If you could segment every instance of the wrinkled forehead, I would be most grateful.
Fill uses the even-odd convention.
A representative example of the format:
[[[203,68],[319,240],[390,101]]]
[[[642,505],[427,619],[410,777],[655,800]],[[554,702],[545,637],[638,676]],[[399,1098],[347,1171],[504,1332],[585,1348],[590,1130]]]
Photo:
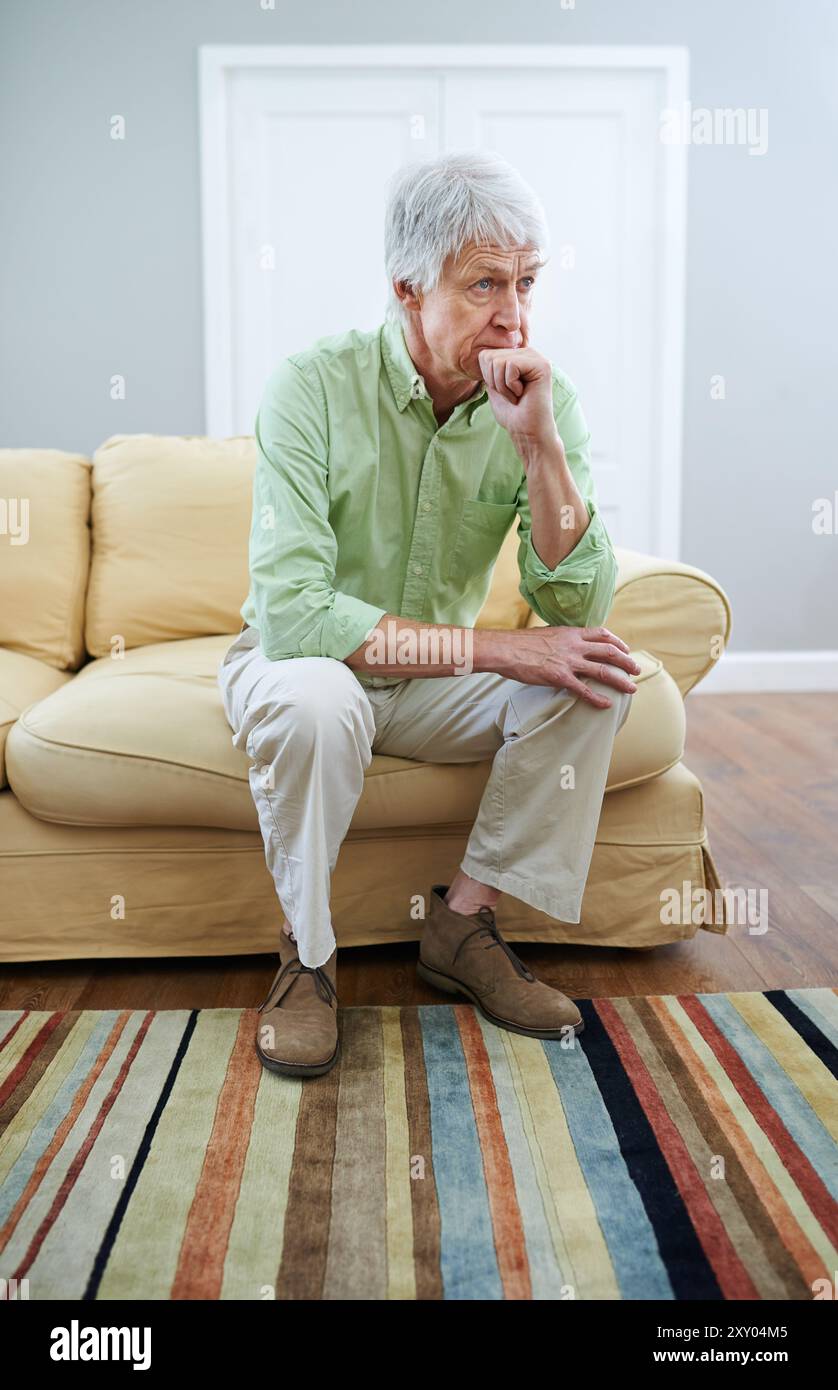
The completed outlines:
[[[515,271],[520,274],[541,268],[545,263],[538,248],[530,243],[504,247],[492,244],[471,242],[464,247],[457,257],[448,256],[444,264],[444,274],[455,277],[465,274],[508,273]]]

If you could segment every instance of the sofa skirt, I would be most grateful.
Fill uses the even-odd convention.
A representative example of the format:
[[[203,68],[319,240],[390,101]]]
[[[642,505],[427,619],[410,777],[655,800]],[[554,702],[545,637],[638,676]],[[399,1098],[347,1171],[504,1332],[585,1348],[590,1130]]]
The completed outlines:
[[[282,915],[265,862],[261,838],[257,833],[199,827],[77,827],[45,822],[30,816],[7,788],[0,795],[0,960],[7,962],[101,958],[220,956],[275,952]],[[681,762],[651,781],[605,796],[579,923],[564,923],[504,894],[497,909],[498,926],[509,940],[645,948],[692,937],[699,928],[724,933],[729,925],[728,909],[706,837],[701,783]],[[332,883],[332,917],[339,946],[359,946],[420,938],[425,894],[433,883],[450,882],[466,847],[470,824],[351,831],[341,848]]]

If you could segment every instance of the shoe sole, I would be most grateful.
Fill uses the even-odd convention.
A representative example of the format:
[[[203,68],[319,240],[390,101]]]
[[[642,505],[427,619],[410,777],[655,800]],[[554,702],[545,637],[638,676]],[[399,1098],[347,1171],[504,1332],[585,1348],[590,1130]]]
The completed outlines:
[[[286,1062],[269,1057],[260,1050],[257,1040],[255,1046],[257,1054],[263,1066],[272,1071],[280,1074],[295,1077],[308,1077],[322,1075],[331,1070],[339,1059],[340,1047],[338,1043],[332,1056],[325,1062],[314,1064],[309,1064]]]
[[[466,996],[488,1021],[502,1028],[526,1036],[550,1040],[560,1040],[565,1037],[569,1028],[577,1035],[584,1030],[584,1018],[577,1025],[565,1025],[564,1028],[551,1030],[527,1028],[495,1015],[483,1005],[479,998],[463,983],[428,967],[420,961],[417,964],[417,973],[425,982],[449,994]]]

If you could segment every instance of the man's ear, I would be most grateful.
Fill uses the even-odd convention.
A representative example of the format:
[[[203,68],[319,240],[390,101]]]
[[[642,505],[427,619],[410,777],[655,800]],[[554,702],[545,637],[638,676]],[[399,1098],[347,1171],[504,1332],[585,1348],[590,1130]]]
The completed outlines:
[[[405,307],[410,310],[420,309],[422,301],[421,294],[415,293],[412,285],[407,280],[393,281],[394,290],[397,296],[402,302]]]

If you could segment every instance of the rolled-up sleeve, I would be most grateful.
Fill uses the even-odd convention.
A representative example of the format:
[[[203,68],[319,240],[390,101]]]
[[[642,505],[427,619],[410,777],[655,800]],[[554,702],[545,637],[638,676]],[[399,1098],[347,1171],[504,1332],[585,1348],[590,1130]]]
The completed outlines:
[[[338,544],[329,520],[328,461],[329,425],[325,397],[316,373],[308,372],[287,359],[276,368],[266,385],[255,423],[257,451],[249,548],[249,568],[261,648],[269,660],[308,656],[333,657],[341,661],[360,646],[386,610],[334,587]]]
[[[548,624],[586,627],[601,626],[608,616],[615,592],[618,567],[612,544],[600,512],[590,464],[590,434],[575,390],[568,390],[554,380],[554,409],[556,425],[563,444],[568,465],[588,511],[589,524],[571,552],[553,570],[547,567],[535,550],[531,534],[532,522],[525,476],[517,495],[519,591],[532,609]]]

